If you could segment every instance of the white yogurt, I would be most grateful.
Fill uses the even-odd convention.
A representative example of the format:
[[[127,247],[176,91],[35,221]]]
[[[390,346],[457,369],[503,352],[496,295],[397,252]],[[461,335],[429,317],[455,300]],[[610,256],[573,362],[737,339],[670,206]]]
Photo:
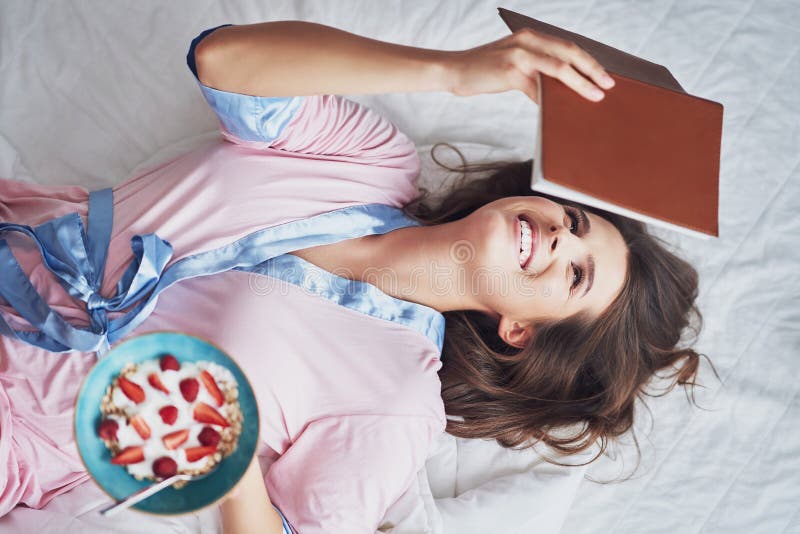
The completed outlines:
[[[141,387],[145,394],[145,400],[137,405],[127,397],[118,386],[113,387],[111,399],[114,405],[123,409],[129,418],[137,415],[144,419],[152,432],[146,443],[132,425],[128,424],[125,418],[113,415],[108,417],[117,421],[119,428],[117,432],[118,443],[121,448],[144,445],[144,461],[126,466],[131,475],[142,477],[155,477],[151,467],[156,459],[166,456],[176,461],[179,471],[189,469],[200,469],[209,461],[208,456],[193,462],[187,461],[184,448],[201,446],[197,436],[205,426],[210,426],[221,433],[223,426],[198,422],[193,419],[194,406],[203,402],[215,408],[224,416],[229,415],[229,403],[218,408],[214,399],[206,390],[199,378],[200,372],[205,369],[219,382],[223,381],[236,384],[233,376],[228,369],[211,362],[182,362],[180,370],[161,370],[159,360],[149,360],[139,364],[135,372],[127,375],[128,379]],[[189,438],[175,450],[168,450],[161,439],[166,435],[184,429],[189,429]],[[198,395],[194,402],[185,401],[179,386],[182,379],[194,377],[198,382]],[[173,424],[165,424],[159,413],[160,409],[169,405],[175,406],[178,410],[178,416]],[[156,373],[164,387],[168,390],[168,394],[150,385],[148,375]]]

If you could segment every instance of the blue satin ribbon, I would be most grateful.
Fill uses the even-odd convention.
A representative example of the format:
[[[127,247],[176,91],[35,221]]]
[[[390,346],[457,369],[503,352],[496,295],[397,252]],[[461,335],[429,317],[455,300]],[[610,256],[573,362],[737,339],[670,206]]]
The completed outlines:
[[[247,270],[254,273],[260,274],[292,284],[311,294],[319,296],[339,305],[364,314],[403,325],[421,333],[430,339],[441,351],[443,344],[445,320],[443,315],[430,307],[395,298],[383,292],[375,286],[366,282],[348,279],[329,272],[292,254],[284,254]],[[273,289],[265,283],[262,290],[266,291]]]
[[[113,198],[111,189],[90,193],[86,232],[78,214],[74,213],[49,221],[35,228],[11,223],[0,223],[0,232],[18,232],[30,237],[38,248],[44,263],[70,295],[85,303],[90,323],[89,329],[72,326],[49,306],[33,286],[4,239],[0,239],[0,294],[12,308],[32,326],[35,330],[16,330],[0,315],[0,333],[53,352],[78,351],[104,353],[110,345],[127,335],[147,318],[155,307],[160,293],[181,280],[210,275],[234,269],[263,274],[265,262],[292,251],[366,235],[383,233],[416,224],[396,208],[378,204],[353,206],[258,231],[219,248],[185,257],[167,266],[173,255],[172,245],[155,234],[137,235],[131,241],[133,259],[118,282],[113,297],[104,297],[100,293],[113,220]],[[402,322],[426,335],[440,347],[443,333],[443,318],[435,310],[413,303],[394,299],[403,309],[384,318],[405,317]],[[352,307],[377,316],[377,305],[352,303]],[[109,321],[108,312],[125,312],[119,318]],[[364,299],[375,299],[374,293],[366,292]]]
[[[42,256],[43,263],[71,296],[85,303],[90,323],[88,330],[72,326],[47,305],[23,271],[5,240],[0,238],[0,269],[4,273],[0,282],[0,294],[35,330],[15,330],[0,314],[0,333],[54,352],[78,351],[103,353],[117,337],[115,321],[108,321],[108,312],[124,311],[153,289],[172,256],[172,246],[154,234],[138,235],[132,238],[131,245],[134,257],[116,287],[116,294],[109,299],[100,294],[113,220],[113,196],[111,188],[89,194],[89,212],[86,232],[79,214],[73,213],[54,219],[34,228],[11,223],[0,223],[0,232],[18,232],[30,237]]]

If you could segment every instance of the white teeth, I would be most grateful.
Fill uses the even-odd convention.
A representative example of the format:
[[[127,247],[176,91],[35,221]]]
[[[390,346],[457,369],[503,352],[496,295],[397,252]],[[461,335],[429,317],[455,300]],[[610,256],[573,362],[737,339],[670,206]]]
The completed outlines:
[[[530,224],[526,221],[519,219],[519,221],[521,232],[521,241],[519,259],[520,266],[523,266],[528,259],[531,253],[532,235],[532,230]]]

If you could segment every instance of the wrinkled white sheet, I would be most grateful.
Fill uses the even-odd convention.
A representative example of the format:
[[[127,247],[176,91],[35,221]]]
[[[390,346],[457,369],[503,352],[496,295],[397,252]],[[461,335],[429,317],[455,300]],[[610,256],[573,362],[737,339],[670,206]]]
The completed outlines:
[[[800,3],[796,0],[719,0],[715,2],[639,0],[509,0],[501,5],[587,35],[668,66],[687,91],[725,104],[721,182],[720,239],[702,243],[679,235],[659,232],[699,268],[702,281],[700,303],[706,321],[699,347],[718,366],[721,382],[705,369],[697,399],[706,410],[692,409],[680,392],[650,401],[653,425],[643,410],[640,428],[643,462],[633,478],[622,483],[600,484],[583,479],[583,470],[553,468],[532,452],[504,451],[494,444],[443,437],[416,485],[387,515],[387,533],[554,532],[577,533],[800,532],[800,401],[795,377],[800,358],[800,285],[796,271],[800,263],[800,97]],[[183,61],[188,43],[200,30],[219,24],[295,18],[320,22],[376,38],[424,47],[458,49],[477,45],[507,34],[493,3],[484,0],[371,2],[366,0],[316,1],[239,0],[221,2],[193,0],[118,2],[92,1],[70,2],[7,0],[0,3],[0,134],[0,174],[42,183],[81,184],[94,189],[118,183],[144,162],[192,144],[192,139],[217,127]],[[390,117],[417,142],[423,157],[436,141],[452,141],[473,158],[529,158],[533,151],[537,108],[519,93],[458,98],[441,93],[358,97]],[[217,510],[167,520],[130,512],[109,521],[96,514],[105,497],[91,482],[55,500],[43,510],[18,509],[0,520],[0,532],[218,532]],[[609,480],[630,474],[634,458],[627,446],[614,459],[604,458],[588,467],[589,479]],[[429,163],[424,166],[424,182],[435,186],[442,178]]]

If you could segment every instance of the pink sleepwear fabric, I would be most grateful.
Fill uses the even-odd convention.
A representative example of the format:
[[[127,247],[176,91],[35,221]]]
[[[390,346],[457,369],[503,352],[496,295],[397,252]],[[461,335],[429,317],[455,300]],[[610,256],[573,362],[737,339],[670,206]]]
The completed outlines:
[[[446,425],[438,376],[440,349],[426,336],[405,326],[347,308],[275,278],[266,292],[259,274],[231,271],[181,282],[163,292],[154,311],[133,334],[170,329],[200,336],[225,349],[243,368],[256,392],[261,418],[262,454],[273,460],[264,477],[272,500],[299,533],[374,533],[385,511],[403,494],[423,466],[430,446]],[[400,208],[415,197],[419,163],[413,143],[384,117],[348,99],[329,95],[298,98],[291,118],[273,140],[243,140],[223,127],[224,140],[216,140],[128,180],[114,188],[114,219],[102,293],[110,294],[131,258],[131,236],[154,232],[174,245],[173,261],[226,244],[255,231],[350,206],[378,203]],[[5,477],[0,480],[0,517],[20,504],[37,508],[80,484],[91,483],[77,453],[72,430],[73,404],[82,380],[96,359],[94,354],[76,352],[56,354],[0,336],[0,459]],[[33,226],[73,211],[86,218],[88,192],[81,187],[37,186],[0,178],[0,220]],[[42,264],[39,254],[23,236],[6,237],[24,271],[52,307],[75,325],[86,325],[84,304],[72,299]],[[0,312],[17,326],[25,323],[0,298]]]

